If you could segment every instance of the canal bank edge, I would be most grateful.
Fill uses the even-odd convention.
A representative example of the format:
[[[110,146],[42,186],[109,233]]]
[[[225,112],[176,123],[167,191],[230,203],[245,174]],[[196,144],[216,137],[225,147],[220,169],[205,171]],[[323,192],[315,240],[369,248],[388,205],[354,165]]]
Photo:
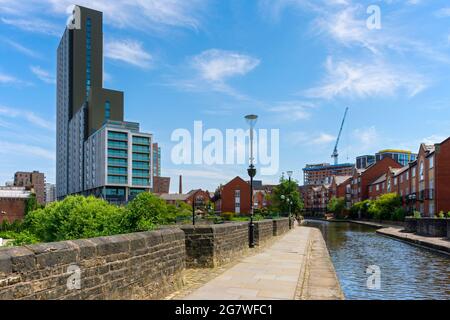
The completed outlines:
[[[403,232],[397,228],[384,228],[376,230],[376,233],[385,236],[416,246],[430,250],[446,255],[450,257],[450,241],[443,239],[445,238],[431,237],[427,237],[414,234],[410,233]]]
[[[342,300],[346,299],[342,290],[323,236],[319,229],[314,228],[304,227],[310,229],[307,248],[305,254],[305,258],[301,269],[295,297],[296,300]]]
[[[431,237],[423,236],[412,233],[406,232],[399,226],[390,226],[383,223],[383,224],[366,221],[352,220],[348,221],[349,222],[368,226],[372,227],[377,228],[376,233],[380,235],[386,236],[412,245],[430,250],[449,256],[450,256],[450,241],[444,237]]]

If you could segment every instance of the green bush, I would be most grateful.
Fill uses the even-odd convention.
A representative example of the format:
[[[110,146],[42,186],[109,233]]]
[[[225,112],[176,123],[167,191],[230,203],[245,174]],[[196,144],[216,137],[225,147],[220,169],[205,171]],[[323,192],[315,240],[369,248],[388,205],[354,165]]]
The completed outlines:
[[[414,211],[413,216],[414,218],[419,219],[421,218],[421,213],[418,211]]]
[[[437,218],[444,219],[445,217],[445,213],[442,211],[437,214]]]
[[[226,221],[233,221],[231,220],[235,217],[235,213],[229,212],[223,212],[222,214],[221,212],[221,217]]]
[[[447,214],[447,217],[450,218],[450,210]]]
[[[327,207],[328,211],[332,213],[337,217],[342,217],[343,215],[346,204],[345,202],[345,198],[339,198],[333,197],[329,202]]]
[[[34,235],[28,231],[24,230],[26,231],[16,232],[10,231],[0,232],[0,238],[2,238],[11,240],[13,241],[7,244],[10,246],[19,246],[36,243],[40,242],[38,238]]]
[[[126,206],[126,217],[125,221],[127,229],[131,232],[140,231],[145,231],[153,229],[158,225],[174,223],[173,217],[169,215],[169,211],[166,202],[153,194],[144,192],[140,194]]]
[[[392,220],[397,221],[404,221],[406,215],[406,211],[402,208],[397,208],[394,212],[392,216]]]
[[[61,241],[65,240],[96,237],[124,233],[128,232],[127,226],[124,222],[125,213],[125,209],[108,204],[106,201],[93,197],[73,196],[69,196],[62,201],[53,203],[43,209],[39,209],[29,213],[25,218],[24,223],[24,227],[39,240],[45,242]]]

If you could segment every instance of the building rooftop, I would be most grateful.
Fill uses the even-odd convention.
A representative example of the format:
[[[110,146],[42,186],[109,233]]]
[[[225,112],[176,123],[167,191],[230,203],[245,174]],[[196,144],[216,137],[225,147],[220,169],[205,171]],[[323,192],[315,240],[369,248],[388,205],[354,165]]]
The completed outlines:
[[[371,185],[375,185],[386,181],[386,174],[384,174],[381,176],[376,180],[372,183],[371,184]]]
[[[27,190],[23,187],[11,187],[7,186],[9,187],[0,187],[0,198],[17,198],[26,199],[30,197],[32,193],[31,191]]]
[[[316,165],[308,165],[302,170],[305,171],[317,171],[329,169],[349,168],[352,168],[356,165],[349,163],[343,163],[345,164],[330,165],[332,164]]]
[[[345,182],[346,181],[352,178],[352,176],[334,176],[334,179],[336,183],[338,186]]]
[[[160,198],[166,201],[184,201],[189,198],[189,194],[162,194],[161,193]]]

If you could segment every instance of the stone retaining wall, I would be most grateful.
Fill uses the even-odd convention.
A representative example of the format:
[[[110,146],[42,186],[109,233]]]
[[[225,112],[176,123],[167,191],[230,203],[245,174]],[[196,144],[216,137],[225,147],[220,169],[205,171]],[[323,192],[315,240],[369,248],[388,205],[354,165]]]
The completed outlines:
[[[259,246],[264,244],[266,242],[273,238],[273,221],[271,220],[263,220],[261,221],[256,221],[254,222],[255,226],[255,244]]]
[[[447,237],[447,225],[448,219],[430,218],[419,218],[421,219],[417,219],[417,234],[424,236],[437,237]]]
[[[274,219],[273,222],[273,235],[275,236],[279,236],[284,234],[289,231],[289,218],[281,218],[279,219]]]
[[[195,268],[200,267],[216,267],[230,262],[235,258],[242,255],[248,250],[249,244],[248,222],[241,223],[227,223],[219,225],[201,226],[182,226],[181,229],[185,232],[186,238],[186,260],[187,266]]]
[[[405,232],[412,233],[416,233],[417,231],[417,218],[407,217],[406,216],[404,224],[404,228]]]
[[[0,249],[0,300],[9,299],[158,299],[175,290],[182,284],[182,271],[185,267],[185,236],[182,230],[176,229],[155,231],[90,239],[59,242]],[[76,289],[79,283],[81,289]]]

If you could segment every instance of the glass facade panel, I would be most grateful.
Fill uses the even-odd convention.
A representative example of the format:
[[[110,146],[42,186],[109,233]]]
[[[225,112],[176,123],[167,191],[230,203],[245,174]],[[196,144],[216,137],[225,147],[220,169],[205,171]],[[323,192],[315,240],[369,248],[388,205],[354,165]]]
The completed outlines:
[[[129,153],[125,150],[122,150],[108,149],[108,155],[111,157],[116,157],[127,158],[128,154]]]
[[[133,145],[133,152],[146,153],[150,153],[150,147],[148,146],[141,146]]]
[[[105,121],[109,120],[111,116],[111,108],[110,101],[106,101],[105,104]]]
[[[128,165],[127,161],[126,159],[108,158],[108,165],[110,166],[114,166],[127,167]]]
[[[148,161],[150,161],[150,158],[148,154],[147,155],[143,154],[139,154],[133,153],[133,160]]]
[[[124,175],[126,176],[128,172],[126,167],[108,167],[108,173],[111,174],[120,175]]]
[[[109,131],[108,134],[108,139],[124,141],[127,141],[128,139],[128,134],[126,133],[117,132]]]
[[[118,176],[108,175],[108,183],[113,184],[127,184],[127,180],[128,181],[126,176]]]
[[[128,147],[128,146],[127,142],[118,141],[114,141],[110,140],[108,142],[108,147],[110,148],[114,148],[127,149]]]
[[[133,169],[149,169],[149,164],[145,162],[135,161],[133,161]]]
[[[143,170],[133,169],[133,176],[140,177],[149,177],[150,175],[150,174],[149,170]]]
[[[133,178],[133,185],[148,186],[150,185],[150,181],[149,179],[139,178]]]
[[[133,143],[136,144],[145,145],[149,145],[150,141],[149,138],[143,137],[139,137],[133,136]]]

